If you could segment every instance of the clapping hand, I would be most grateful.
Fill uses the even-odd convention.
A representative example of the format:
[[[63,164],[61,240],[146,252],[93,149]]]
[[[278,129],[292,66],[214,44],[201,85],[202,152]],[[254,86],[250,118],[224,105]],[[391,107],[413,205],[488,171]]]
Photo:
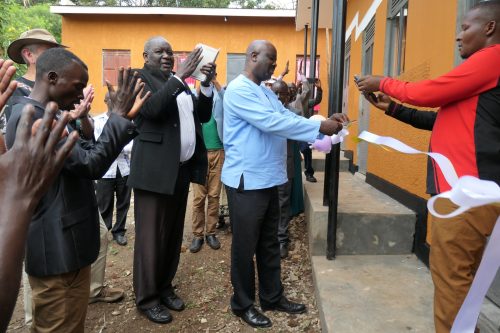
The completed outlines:
[[[75,120],[87,116],[90,111],[91,108],[91,104],[94,98],[94,89],[92,85],[88,85],[83,91],[84,99],[80,100],[80,104],[75,104],[75,109],[74,109],[69,112],[71,120]]]
[[[178,69],[176,73],[177,76],[183,81],[190,76],[195,70],[202,58],[201,53],[202,55],[202,48],[200,47],[196,47],[188,56],[185,60],[185,61],[179,64],[178,65]]]
[[[282,73],[281,72],[281,76],[283,79],[285,75],[286,76],[289,72],[289,60],[287,60],[285,67]]]
[[[211,62],[202,66],[200,70],[201,72],[202,73],[206,75],[206,77],[205,81],[201,82],[201,85],[208,87],[213,79],[216,72],[216,64],[212,62]]]
[[[56,103],[47,103],[43,118],[36,133],[32,136],[33,117],[35,110],[32,105],[25,105],[19,122],[13,147],[0,158],[0,187],[4,187],[7,192],[29,200],[35,205],[58,174],[65,160],[70,153],[78,138],[77,132],[72,132],[62,146],[56,149],[65,130],[67,124],[70,119],[69,115],[66,111],[56,122],[55,118],[58,108]]]
[[[2,110],[8,100],[11,96],[15,90],[17,86],[17,82],[11,80],[15,73],[17,69],[13,66],[13,62],[10,60],[6,60],[0,59],[0,110]],[[0,154],[6,153],[6,148],[3,136],[0,132]]]
[[[143,93],[144,87],[142,87],[139,93],[136,97],[135,101],[130,111],[127,115],[127,118],[132,119],[136,117],[146,100],[152,95],[151,91],[149,91],[144,94]],[[141,80],[138,80],[136,84],[136,85],[141,83]]]
[[[132,74],[130,67],[125,70],[121,67],[118,73],[118,87],[116,91],[108,80],[106,82],[109,94],[109,103],[112,112],[126,118],[129,118],[129,113],[132,109],[135,103],[139,103],[140,103],[138,110],[143,102],[141,99],[137,102],[136,97],[144,90],[144,83],[138,77],[137,71]]]
[[[4,107],[7,101],[13,93],[17,86],[17,82],[11,80],[15,73],[17,69],[13,66],[13,62],[10,60],[6,60],[0,59],[0,111]]]

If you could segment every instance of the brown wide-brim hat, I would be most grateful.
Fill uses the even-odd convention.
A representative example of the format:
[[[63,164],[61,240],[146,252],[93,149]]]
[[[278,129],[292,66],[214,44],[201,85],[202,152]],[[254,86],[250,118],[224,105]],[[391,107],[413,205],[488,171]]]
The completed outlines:
[[[19,64],[26,64],[21,54],[22,49],[27,45],[34,44],[46,44],[50,45],[54,47],[67,47],[57,42],[53,35],[50,34],[47,30],[43,29],[33,29],[22,33],[19,38],[11,43],[7,49],[7,53],[10,59]]]

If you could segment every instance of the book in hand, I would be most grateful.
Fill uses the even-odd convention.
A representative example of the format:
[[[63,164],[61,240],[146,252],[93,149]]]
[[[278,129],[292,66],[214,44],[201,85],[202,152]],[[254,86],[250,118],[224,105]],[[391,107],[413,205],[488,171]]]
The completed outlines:
[[[216,59],[220,50],[200,43],[195,46],[197,47],[201,47],[202,51],[201,56],[202,58],[200,62],[192,74],[191,77],[201,82],[205,81],[206,79],[206,75],[201,72],[201,68],[206,64],[211,62],[215,62]]]

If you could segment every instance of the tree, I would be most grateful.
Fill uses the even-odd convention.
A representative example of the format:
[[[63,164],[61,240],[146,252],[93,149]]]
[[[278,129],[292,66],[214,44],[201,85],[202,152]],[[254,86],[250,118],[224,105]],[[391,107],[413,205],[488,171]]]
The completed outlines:
[[[43,28],[47,30],[59,41],[61,36],[61,16],[50,13],[50,5],[48,1],[38,1],[37,4],[26,7],[17,0],[3,0],[0,4],[0,11],[2,14],[2,19],[0,25],[0,57],[5,58],[7,49],[11,42],[18,38],[22,32],[35,28]],[[16,75],[22,75],[25,70],[25,66],[18,66],[19,70]]]
[[[232,0],[232,5],[238,8],[253,9],[257,8],[270,9],[274,9],[274,6],[266,3],[266,0]]]

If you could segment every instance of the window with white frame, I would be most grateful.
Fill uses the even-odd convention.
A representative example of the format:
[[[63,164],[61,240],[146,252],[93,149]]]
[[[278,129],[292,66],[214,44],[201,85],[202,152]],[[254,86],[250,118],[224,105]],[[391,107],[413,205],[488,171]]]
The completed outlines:
[[[398,76],[404,71],[405,65],[406,32],[407,27],[408,7],[408,0],[390,0],[388,3],[388,31],[386,43],[386,74],[390,76]]]

